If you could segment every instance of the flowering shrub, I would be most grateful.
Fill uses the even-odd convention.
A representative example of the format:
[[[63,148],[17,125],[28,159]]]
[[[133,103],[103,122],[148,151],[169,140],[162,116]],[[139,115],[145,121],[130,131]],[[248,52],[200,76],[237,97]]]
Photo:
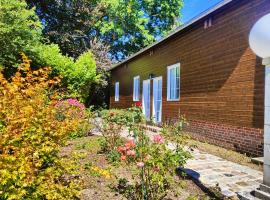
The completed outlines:
[[[128,160],[133,160],[136,155],[136,151],[134,150],[136,146],[136,145],[133,140],[129,140],[131,141],[126,142],[124,146],[120,146],[118,147],[118,151],[121,155],[120,159],[123,161]]]
[[[166,135],[175,136],[183,135],[183,132],[184,128],[188,126],[188,123],[186,118],[183,114],[182,116],[179,112],[179,115],[176,121],[168,121],[168,123],[163,125],[162,129],[162,133]]]
[[[112,114],[114,120],[108,120],[116,124],[121,124],[121,129],[113,129],[118,136],[123,127],[127,126],[131,135],[132,135],[134,139],[128,141],[122,145],[112,144],[112,149],[117,147],[117,151],[118,151],[120,160],[131,166],[136,166],[137,170],[133,175],[133,185],[126,185],[127,182],[120,179],[118,187],[119,191],[126,194],[126,197],[130,199],[140,199],[155,200],[164,198],[170,186],[170,178],[175,172],[176,168],[184,165],[186,161],[190,156],[189,152],[185,151],[181,144],[177,144],[174,150],[168,149],[168,143],[162,135],[158,134],[153,136],[153,141],[146,135],[142,125],[145,121],[142,112],[141,105],[138,101],[134,107],[124,110],[124,114],[120,117],[120,115],[116,116]],[[128,191],[122,191],[124,187]],[[126,120],[117,120],[120,118]]]
[[[101,143],[102,149],[105,152],[111,152],[117,150],[117,147],[122,144],[122,140],[120,134],[123,129],[130,126],[133,122],[135,118],[137,119],[138,117],[135,117],[136,113],[135,111],[131,110],[118,110],[114,109],[116,110],[103,110],[101,113],[102,120],[102,124],[100,128],[101,134],[102,132],[103,139]]]
[[[65,117],[61,119],[57,118],[58,109],[56,97],[58,93],[52,92],[53,87],[61,81],[58,77],[49,79],[50,68],[44,68],[34,71],[30,67],[30,60],[23,54],[23,62],[13,78],[9,81],[5,79],[2,73],[0,73],[0,171],[0,199],[72,199],[78,196],[79,180],[68,178],[70,173],[74,174],[76,168],[71,162],[59,157],[58,153],[60,149],[65,143],[68,137],[71,133],[76,132],[80,124],[85,122],[81,117],[74,117],[73,112],[65,111]]]
[[[76,99],[75,99],[69,98],[71,99],[62,100],[58,101],[55,106],[56,112],[56,118],[61,121],[65,119],[67,117],[69,117],[76,120],[77,119],[82,119],[86,118],[87,114],[86,115],[86,110],[85,106]],[[85,135],[89,129],[89,124],[87,123],[82,123],[78,124],[78,129],[70,134],[70,137],[74,139],[75,138],[85,136]]]
[[[188,126],[187,118],[179,113],[178,118],[175,122],[171,121],[166,124],[163,125],[161,131],[163,135],[167,138],[171,139],[176,142],[177,145],[187,145],[187,142],[190,137],[189,135],[184,132],[184,128]]]
[[[143,128],[145,121],[142,111],[141,104],[142,103],[138,102],[133,107],[123,110],[112,110],[104,112],[102,116],[104,122],[102,131],[107,149],[106,148],[108,155],[113,155],[114,160],[118,159],[130,166],[136,166],[137,170],[133,175],[133,185],[127,185],[127,181],[119,178],[119,183],[117,188],[119,192],[124,193],[128,199],[153,200],[165,198],[167,192],[170,187],[170,177],[174,174],[177,167],[183,166],[188,158],[190,158],[190,153],[184,150],[182,141],[176,144],[174,149],[168,149],[168,142],[162,135],[158,134],[153,136],[153,141],[147,136]],[[125,127],[128,128],[130,134],[134,139],[130,140],[123,144],[121,142],[117,142],[121,137],[120,133]],[[177,131],[181,124],[179,123],[173,131]]]
[[[152,143],[150,140],[145,134],[143,129],[137,129],[137,137],[135,138],[136,142],[136,146],[134,150],[136,151],[136,157],[131,157],[133,158],[126,161],[133,162],[137,167],[140,172],[134,179],[136,183],[134,187],[133,198],[138,199],[148,199],[150,200],[161,199],[165,197],[167,192],[170,187],[170,177],[175,173],[175,169],[180,166],[184,165],[186,161],[190,156],[189,152],[186,152],[181,146],[177,146],[176,149],[172,150],[168,149],[168,142],[160,135],[154,135]]]

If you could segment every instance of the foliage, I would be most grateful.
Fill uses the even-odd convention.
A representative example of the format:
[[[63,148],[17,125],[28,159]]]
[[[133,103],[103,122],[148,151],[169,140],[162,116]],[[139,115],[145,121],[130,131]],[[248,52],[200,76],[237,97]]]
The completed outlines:
[[[128,182],[119,178],[118,191],[125,195],[129,199],[145,199],[150,200],[163,199],[166,195],[170,187],[171,182],[170,177],[174,174],[177,167],[183,166],[188,158],[190,158],[190,153],[184,149],[183,143],[177,143],[172,150],[172,148],[168,148],[169,144],[162,135],[156,135],[151,139],[147,136],[143,127],[144,119],[141,107],[141,103],[138,103],[130,109],[120,111],[118,110],[119,115],[115,114],[114,111],[110,111],[110,122],[127,126],[131,135],[132,135],[133,139],[128,141],[124,144],[117,147],[117,150],[120,155],[120,160],[131,166],[137,165],[137,171],[133,175],[133,184],[128,184]],[[113,151],[116,147],[117,143],[110,143],[111,147],[107,152]],[[119,134],[120,130],[119,128],[115,133]]]
[[[97,74],[101,76],[100,77],[99,81],[96,83],[92,84],[91,89],[91,94],[88,98],[86,102],[87,105],[94,105],[96,109],[101,107],[106,108],[109,104],[109,89],[108,85],[109,79],[109,74],[108,69],[111,67],[112,63],[109,57],[109,51],[110,47],[109,46],[104,44],[99,40],[95,38],[90,42],[91,50],[92,52],[96,62]]]
[[[85,106],[76,99],[68,98],[70,99],[62,100],[58,101],[56,105],[55,104],[56,110],[56,119],[60,121],[65,120],[66,116],[68,116],[74,118],[84,118],[87,116],[86,121],[88,117],[88,112],[86,112],[86,110]],[[90,127],[90,124],[85,121],[85,123],[82,123],[78,124],[76,131],[70,133],[69,137],[73,139],[80,137],[86,136],[86,134],[88,131]],[[68,115],[67,114],[68,111]]]
[[[109,152],[117,149],[117,147],[123,143],[121,137],[120,133],[126,128],[128,128],[130,132],[132,128],[134,123],[138,123],[142,121],[143,117],[143,115],[140,108],[138,107],[131,107],[133,108],[125,109],[119,109],[103,110],[101,111],[102,125],[100,128],[103,138],[103,140],[101,140],[101,145],[104,152]]]
[[[133,199],[146,199],[150,200],[159,199],[163,199],[167,194],[167,192],[170,188],[170,182],[174,180],[169,179],[175,172],[176,168],[184,165],[186,161],[190,156],[189,152],[185,151],[182,146],[177,146],[174,150],[168,149],[168,144],[161,135],[154,135],[153,144],[145,134],[143,130],[137,131],[137,137],[135,137],[136,145],[134,154],[129,152],[131,151],[126,149],[126,156],[123,160],[127,162],[132,164],[136,163],[140,174],[133,174],[136,176],[134,178],[135,184],[132,191],[133,197],[130,192],[127,197]]]
[[[90,92],[91,86],[93,83],[97,83],[99,80],[99,75],[96,75],[96,67],[94,59],[92,54],[90,51],[84,53],[78,57],[78,58],[75,63],[74,61],[74,66],[66,69],[63,68],[59,69],[60,73],[66,78],[64,80],[71,95],[78,97],[83,101],[85,102],[89,95],[91,95]]]
[[[20,52],[24,52],[28,54],[32,53],[32,48],[39,45],[41,39],[42,31],[42,26],[38,18],[35,13],[35,9],[26,9],[27,4],[23,1],[17,0],[0,0],[0,44],[2,48],[0,52],[0,65],[4,66],[9,67],[16,65],[20,59]]]
[[[177,120],[173,122],[174,121],[170,121],[167,123],[163,124],[161,132],[167,138],[169,138],[183,145],[186,145],[187,139],[190,139],[190,136],[186,134],[185,135],[184,128],[185,128],[189,125],[187,120],[185,116],[179,113]]]
[[[112,176],[109,170],[103,169],[97,166],[93,166],[92,163],[86,163],[84,167],[85,167],[85,169],[89,170],[91,175],[94,176],[100,177],[101,176],[107,179],[110,179]]]
[[[63,86],[68,87],[68,92],[72,93],[72,97],[77,97],[84,101],[87,99],[91,90],[91,85],[95,83],[99,82],[99,77],[96,73],[96,67],[95,60],[92,53],[88,50],[83,52],[76,60],[62,54],[57,44],[48,44],[42,35],[42,26],[36,14],[34,9],[27,9],[27,5],[24,0],[0,0],[0,45],[4,47],[0,53],[0,65],[4,66],[4,70],[5,77],[11,77],[19,64],[20,60],[19,54],[22,52],[26,53],[30,57],[37,68],[44,66],[48,66],[52,67],[54,74],[62,75],[63,81]]]
[[[110,152],[116,149],[122,142],[120,134],[124,127],[126,123],[127,119],[125,112],[119,110],[111,111],[104,110],[103,112],[102,110],[102,122],[101,131],[103,138],[103,139],[100,144],[103,152]]]
[[[54,44],[49,45],[41,45],[38,47],[36,47],[36,53],[35,57],[37,62],[43,65],[48,65],[52,67],[55,74],[60,74],[63,78],[63,84],[67,87],[68,91],[71,96],[79,98],[85,102],[90,94],[90,89],[92,84],[99,82],[100,76],[96,74],[96,66],[94,58],[92,52],[88,51],[80,55],[77,60],[74,61],[72,58],[62,55],[58,46]]]
[[[41,1],[37,0],[27,0],[30,6],[36,6],[36,11],[42,21],[46,22],[44,32],[45,36],[49,37],[50,41],[58,44],[63,52],[73,57],[77,57],[83,52],[91,48],[91,40],[95,37],[111,47],[110,52],[113,59],[120,59],[137,51],[151,43],[157,38],[159,38],[167,34],[167,32],[175,28],[179,23],[180,12],[183,5],[183,0],[145,0],[141,1],[133,0],[128,1],[118,0],[107,1],[107,0],[94,1],[84,0],[70,0],[66,1],[50,0]]]
[[[75,166],[72,162],[68,162],[63,158],[59,158],[59,150],[66,142],[70,134],[77,131],[79,124],[84,123],[84,113],[80,111],[79,115],[75,115],[74,111],[78,105],[73,104],[71,110],[69,106],[64,111],[58,103],[57,99],[59,95],[52,90],[60,81],[59,77],[49,78],[50,68],[42,68],[38,70],[32,70],[30,67],[30,60],[23,54],[23,62],[15,74],[10,81],[6,80],[1,72],[0,75],[0,125],[0,194],[0,199],[72,199],[78,196],[79,180],[71,177],[70,174],[76,174]]]
[[[166,125],[165,126],[164,128],[167,128],[170,133],[170,134],[177,135],[182,134],[185,127],[187,127],[189,125],[185,116],[180,114],[179,112],[178,119],[174,122],[170,122]]]

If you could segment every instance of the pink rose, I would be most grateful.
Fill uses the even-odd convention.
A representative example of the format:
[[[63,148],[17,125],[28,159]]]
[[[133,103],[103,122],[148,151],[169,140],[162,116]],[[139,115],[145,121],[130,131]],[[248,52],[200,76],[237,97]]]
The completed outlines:
[[[120,159],[123,161],[126,160],[126,156],[122,155]]]
[[[139,168],[143,168],[144,166],[144,162],[138,162],[137,165]]]
[[[133,150],[128,150],[127,153],[128,156],[135,156],[136,154],[137,153]]]
[[[160,144],[164,143],[164,138],[160,135],[155,135],[153,140],[154,140],[155,143]]]
[[[136,146],[133,140],[128,141],[125,145],[125,146],[127,149],[134,148]]]
[[[127,150],[126,149],[125,147],[119,147],[117,148],[118,152],[123,153]]]

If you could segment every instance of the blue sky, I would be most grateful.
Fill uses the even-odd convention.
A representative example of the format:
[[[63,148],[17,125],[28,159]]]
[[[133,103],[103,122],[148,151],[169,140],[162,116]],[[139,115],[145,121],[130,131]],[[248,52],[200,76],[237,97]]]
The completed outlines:
[[[182,17],[181,21],[184,23],[185,23],[194,17],[198,15],[202,12],[206,10],[219,2],[223,0],[184,0],[184,7],[182,11]]]

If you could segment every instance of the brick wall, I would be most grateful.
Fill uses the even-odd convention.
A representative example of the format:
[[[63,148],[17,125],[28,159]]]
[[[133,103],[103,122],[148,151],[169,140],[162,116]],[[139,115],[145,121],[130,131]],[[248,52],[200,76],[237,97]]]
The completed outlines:
[[[263,129],[252,128],[240,127],[223,124],[214,123],[203,121],[190,121],[189,125],[186,129],[194,139],[223,147],[229,149],[237,151],[241,153],[245,153],[251,156],[263,156]]]

